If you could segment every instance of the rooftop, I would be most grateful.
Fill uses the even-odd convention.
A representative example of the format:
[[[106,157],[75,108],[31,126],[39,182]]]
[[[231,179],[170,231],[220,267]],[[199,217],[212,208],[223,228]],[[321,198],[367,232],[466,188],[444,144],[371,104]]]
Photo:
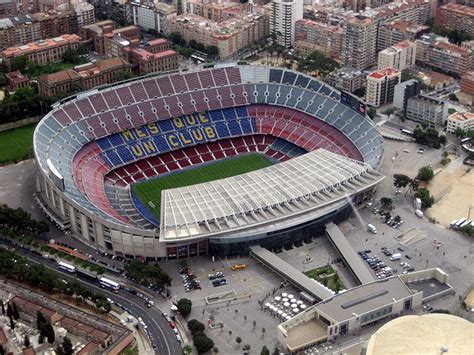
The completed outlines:
[[[371,72],[372,73],[368,74],[368,78],[379,79],[381,79],[388,76],[400,75],[401,72],[398,70],[394,68],[384,68],[384,69]]]
[[[163,51],[155,53],[150,52],[143,48],[137,48],[132,50],[134,53],[138,55],[141,59],[146,60],[155,59],[159,59],[167,57],[176,55],[178,53],[175,51],[170,49]]]
[[[394,20],[396,21],[382,23],[381,26],[384,27],[393,29],[397,30],[401,32],[408,32],[415,33],[423,31],[429,30],[429,26],[419,24],[415,22],[412,22],[400,19],[401,20]]]
[[[301,25],[310,26],[310,27],[324,29],[333,32],[342,32],[343,30],[341,27],[332,25],[322,22],[315,21],[308,19],[301,19],[297,21],[296,20],[296,25],[301,24]]]
[[[413,294],[406,285],[397,275],[389,278],[368,283],[351,289],[345,292],[335,295],[331,298],[322,301],[315,306],[319,312],[329,319],[333,319],[336,322],[341,322],[393,303],[394,302],[405,298]]]
[[[4,57],[10,57],[24,55],[29,53],[53,48],[53,47],[61,45],[72,42],[79,42],[82,38],[75,34],[65,34],[58,37],[42,40],[40,40],[26,44],[18,46],[10,47],[3,50],[2,55]]]
[[[463,122],[474,120],[474,113],[466,112],[463,113],[457,112],[449,116],[449,120],[453,120]]]
[[[9,72],[5,74],[5,77],[10,81],[19,83],[18,82],[28,81],[27,80],[29,79],[23,75],[20,71],[12,71],[14,72]]]
[[[469,6],[465,6],[460,4],[453,3],[449,3],[440,7],[439,9],[447,10],[451,12],[454,12],[461,15],[470,17],[474,17],[474,8]]]

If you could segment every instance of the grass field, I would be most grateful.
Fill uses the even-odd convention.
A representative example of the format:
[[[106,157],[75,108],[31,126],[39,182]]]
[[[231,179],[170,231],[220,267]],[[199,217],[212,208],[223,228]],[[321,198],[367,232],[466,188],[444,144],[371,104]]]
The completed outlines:
[[[336,292],[346,288],[345,287],[342,281],[339,277],[336,271],[331,267],[331,266],[328,265],[317,268],[308,271],[304,273],[309,277],[321,283],[325,286]]]
[[[0,133],[0,164],[4,164],[19,161],[31,156],[33,144],[33,134],[36,124],[32,124],[30,125],[24,126],[1,132]]]
[[[272,163],[266,156],[259,154],[251,154],[228,159],[213,163],[200,167],[186,170],[154,179],[132,185],[132,191],[138,198],[155,216],[159,220],[160,216],[161,200],[161,191],[164,190],[186,186],[212,181],[238,175],[273,165]]]

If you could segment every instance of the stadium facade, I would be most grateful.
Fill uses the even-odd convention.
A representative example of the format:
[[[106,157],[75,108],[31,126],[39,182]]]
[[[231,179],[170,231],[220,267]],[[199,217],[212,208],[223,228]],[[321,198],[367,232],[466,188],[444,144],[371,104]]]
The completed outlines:
[[[361,102],[315,79],[294,71],[260,66],[236,65],[216,66],[202,70],[143,78],[85,92],[57,103],[38,125],[34,134],[34,151],[38,169],[37,180],[38,200],[45,210],[62,228],[67,229],[86,243],[107,252],[125,256],[149,259],[172,259],[206,254],[219,255],[242,254],[247,252],[248,246],[258,244],[270,248],[307,238],[321,232],[328,221],[338,222],[347,217],[352,203],[359,203],[368,197],[383,176],[377,172],[383,156],[383,140],[373,124],[364,116],[365,106]],[[240,155],[251,153],[264,154],[276,164],[262,169],[224,179],[161,191],[161,206],[137,197],[132,191],[132,185],[149,179]]]

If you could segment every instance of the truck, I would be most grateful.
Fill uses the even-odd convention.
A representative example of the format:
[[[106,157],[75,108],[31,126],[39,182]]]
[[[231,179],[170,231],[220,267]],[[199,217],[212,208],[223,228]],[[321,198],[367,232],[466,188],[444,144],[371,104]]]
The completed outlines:
[[[421,210],[417,209],[416,211],[415,209],[415,213],[419,218],[423,218],[424,214]]]
[[[245,269],[247,265],[245,264],[235,264],[234,265],[233,264],[231,268],[233,271],[242,270],[240,269]]]
[[[375,226],[371,224],[368,224],[367,227],[368,231],[369,231],[374,234],[378,233],[377,232],[377,230]]]
[[[389,258],[391,261],[395,261],[400,259],[401,257],[401,253],[395,253]]]

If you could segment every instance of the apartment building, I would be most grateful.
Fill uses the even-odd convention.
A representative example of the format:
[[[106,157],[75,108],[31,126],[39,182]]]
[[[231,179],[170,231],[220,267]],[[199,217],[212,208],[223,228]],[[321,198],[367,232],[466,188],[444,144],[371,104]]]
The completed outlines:
[[[353,93],[356,91],[365,87],[365,77],[364,73],[360,70],[350,67],[343,67],[328,74],[326,81],[331,85],[341,90],[347,91]]]
[[[219,58],[223,60],[227,59],[236,58],[241,51],[254,43],[264,38],[268,35],[268,18],[262,13],[247,13],[238,14],[232,18],[218,23],[206,19],[200,16],[189,14],[177,16],[171,20],[171,31],[179,32],[186,41],[194,40],[206,46],[217,46],[219,53]]]
[[[471,71],[464,74],[461,79],[460,96],[463,102],[468,103],[466,104],[474,105],[474,71]]]
[[[394,97],[394,92],[395,86],[400,82],[401,78],[401,73],[399,70],[392,68],[387,68],[372,72],[367,76],[366,103],[374,107],[378,107],[384,104],[392,102]]]
[[[436,14],[435,21],[435,25],[437,28],[441,28],[447,31],[457,31],[464,32],[469,35],[474,36],[474,8],[471,6],[466,6],[454,3],[448,3],[438,8]]]
[[[303,18],[303,0],[272,0],[270,4],[271,11],[270,16],[270,33],[276,35],[277,43],[285,48],[289,48],[293,46],[295,41],[295,31],[296,21],[297,21]]]
[[[413,22],[407,21],[402,19],[388,22],[383,22],[379,24],[378,35],[377,50],[380,51],[402,41],[414,41],[418,38],[425,33],[429,32],[430,28],[429,26],[423,25]]]
[[[98,20],[104,20],[108,19],[118,23],[121,26],[125,26],[127,23],[127,7],[130,1],[126,0],[88,0],[95,8],[96,16]]]
[[[148,3],[143,2],[137,2],[133,1],[128,3],[127,10],[127,18],[129,23],[133,23],[134,25],[139,27],[143,30],[167,35],[170,33],[170,23],[171,19],[177,16],[176,6],[164,3],[157,2],[152,5],[148,5]]]
[[[406,116],[406,112],[407,102],[409,98],[416,96],[420,93],[421,87],[420,82],[415,79],[411,79],[400,83],[395,86],[394,93],[393,107],[401,111]]]
[[[329,55],[333,58],[339,59],[341,54],[342,44],[342,28],[338,26],[334,26],[321,22],[314,21],[307,19],[302,19],[295,22],[295,48],[304,55],[309,54],[307,48],[320,51]]]
[[[406,118],[419,123],[423,123],[427,125],[432,128],[440,127],[443,125],[444,109],[444,101],[439,99],[423,95],[417,95],[419,96],[412,97],[407,100],[406,114]]]
[[[473,52],[470,48],[458,46],[450,43],[444,38],[433,35],[422,35],[416,42],[416,59],[418,63],[428,66],[436,70],[442,71],[448,74],[460,77],[465,73],[473,69],[474,62],[473,57]]]
[[[448,117],[447,124],[447,132],[454,133],[457,129],[461,129],[465,131],[470,131],[474,130],[474,113],[466,112],[462,113],[456,112]]]
[[[61,36],[44,40],[40,40],[19,46],[6,48],[0,53],[4,64],[9,71],[11,68],[11,63],[12,59],[22,56],[26,56],[31,61],[39,65],[43,65],[49,62],[60,62],[64,53],[69,49],[77,49],[80,43],[81,39],[77,34],[66,34]]]
[[[346,19],[343,27],[342,50],[342,61],[345,66],[350,66],[362,70],[370,67],[376,64],[377,21],[362,15],[356,15]]]
[[[389,67],[397,69],[401,71],[405,69],[415,65],[416,57],[416,46],[414,42],[408,41],[404,41],[396,44],[383,50],[378,53],[378,69],[388,68]]]
[[[74,69],[62,71],[55,73],[41,76],[38,80],[38,90],[40,95],[49,96],[55,96],[67,94],[79,91],[89,90],[97,86],[112,83],[116,81],[120,72],[131,72],[131,65],[122,58],[116,57],[92,63],[89,63],[75,67]]]

